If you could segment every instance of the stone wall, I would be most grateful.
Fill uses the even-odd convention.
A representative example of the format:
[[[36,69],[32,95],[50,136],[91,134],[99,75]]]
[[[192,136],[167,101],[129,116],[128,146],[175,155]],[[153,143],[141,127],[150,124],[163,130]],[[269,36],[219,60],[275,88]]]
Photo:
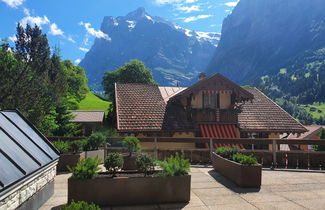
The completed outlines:
[[[44,188],[44,186],[53,181],[55,177],[56,173],[56,166],[57,162],[56,161],[54,165],[53,163],[44,170],[42,172],[30,177],[25,181],[21,183],[5,194],[0,197],[0,210],[10,210],[18,208],[20,206],[35,194]]]

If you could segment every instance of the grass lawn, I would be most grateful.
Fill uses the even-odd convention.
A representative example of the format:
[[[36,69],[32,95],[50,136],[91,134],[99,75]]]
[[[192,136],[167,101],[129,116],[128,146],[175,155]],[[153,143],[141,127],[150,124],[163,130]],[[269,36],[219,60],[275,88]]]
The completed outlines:
[[[107,113],[108,105],[112,103],[104,100],[103,100],[95,95],[94,94],[93,92],[89,91],[86,96],[79,104],[79,110],[104,110],[105,112],[105,116]]]
[[[325,103],[315,103],[311,105],[299,105],[302,106],[307,112],[312,114],[314,118],[319,118],[321,116],[325,117]],[[311,110],[315,109],[314,110],[314,111]]]

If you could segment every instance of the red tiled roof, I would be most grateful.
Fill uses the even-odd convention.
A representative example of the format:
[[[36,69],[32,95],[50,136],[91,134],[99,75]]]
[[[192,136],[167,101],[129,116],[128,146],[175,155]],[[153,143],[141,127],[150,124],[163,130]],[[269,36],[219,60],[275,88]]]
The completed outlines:
[[[117,120],[117,126],[119,131],[160,131],[164,128],[164,117],[166,110],[166,100],[175,96],[184,91],[185,88],[175,87],[174,89],[170,87],[160,87],[152,85],[136,84],[116,84],[115,90],[116,96]],[[246,92],[253,96],[252,102],[247,102],[243,106],[243,110],[238,117],[240,130],[248,132],[265,132],[288,133],[302,133],[307,131],[302,125],[270,99],[261,92],[255,88],[244,88],[243,92]]]
[[[75,116],[74,119],[70,120],[70,122],[79,123],[102,123],[104,118],[104,111],[100,110],[81,110],[77,111],[74,111],[70,113]]]
[[[248,102],[244,105],[242,111],[238,116],[240,126],[240,130],[245,131],[249,131],[253,132],[264,131],[280,133],[302,133],[307,131],[307,129],[284,110],[269,98],[256,88],[250,87],[243,88],[248,91],[254,95],[254,98],[252,102]]]
[[[116,98],[117,120],[117,126],[118,130],[123,131],[133,131],[137,130],[144,131],[156,131],[162,129],[163,120],[165,111],[165,107],[166,105],[160,92],[158,86],[151,85],[137,84],[116,84],[115,90]]]
[[[324,130],[325,128],[325,126],[323,125],[312,125],[308,126],[303,126],[309,131],[300,135],[296,134],[290,134],[287,139],[310,139],[314,136],[320,133],[323,127]]]

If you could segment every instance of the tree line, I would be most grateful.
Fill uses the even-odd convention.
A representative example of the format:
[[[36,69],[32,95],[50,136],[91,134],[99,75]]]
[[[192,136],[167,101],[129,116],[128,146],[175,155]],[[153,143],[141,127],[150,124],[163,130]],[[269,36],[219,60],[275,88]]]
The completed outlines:
[[[72,117],[69,111],[77,108],[78,104],[85,96],[88,91],[86,74],[84,70],[80,67],[75,65],[69,60],[62,60],[59,53],[59,49],[54,49],[52,53],[45,33],[44,35],[38,26],[32,27],[27,24],[25,28],[18,23],[15,46],[11,48],[6,40],[2,40],[0,44],[0,107],[2,110],[7,109],[18,109],[34,124],[46,135],[76,135],[79,130],[76,125],[68,122]]]

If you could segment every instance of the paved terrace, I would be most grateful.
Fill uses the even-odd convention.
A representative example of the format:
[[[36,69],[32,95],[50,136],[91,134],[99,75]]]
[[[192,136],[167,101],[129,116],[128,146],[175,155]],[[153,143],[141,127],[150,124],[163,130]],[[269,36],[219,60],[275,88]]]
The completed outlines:
[[[214,171],[211,167],[199,166],[191,166],[191,172],[192,178],[191,201],[187,204],[166,204],[139,206],[108,207],[104,209],[120,209],[122,210],[151,209],[237,209],[248,210],[253,209],[283,209],[287,210],[296,209],[325,209],[325,172],[318,172],[290,170],[278,170],[272,171],[265,168],[262,173],[262,185],[261,189],[248,189],[240,188],[230,182]],[[42,210],[49,209],[59,209],[59,206],[67,202],[67,178],[72,174],[59,174],[55,179],[55,194],[43,205]]]

